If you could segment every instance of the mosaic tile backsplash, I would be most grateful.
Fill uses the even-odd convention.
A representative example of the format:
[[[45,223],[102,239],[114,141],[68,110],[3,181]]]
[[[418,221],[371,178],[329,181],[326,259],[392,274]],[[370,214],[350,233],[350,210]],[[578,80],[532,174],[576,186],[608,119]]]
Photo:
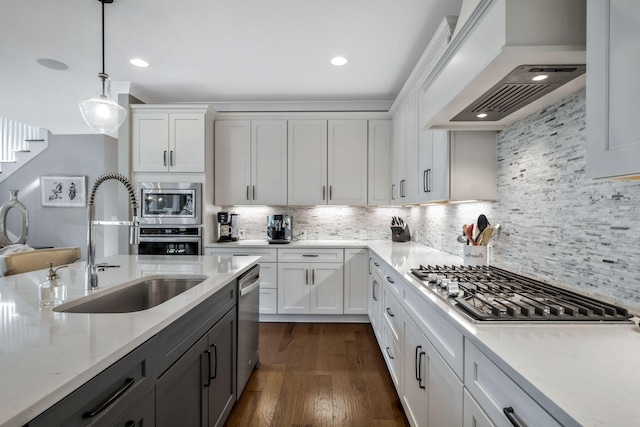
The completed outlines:
[[[501,224],[501,233],[490,245],[489,260],[490,264],[568,285],[579,290],[608,298],[640,312],[640,229],[637,222],[640,211],[640,181],[591,180],[585,177],[585,92],[584,88],[553,105],[511,125],[498,134],[498,201],[399,208],[339,207],[234,207],[233,211],[240,214],[240,228],[246,231],[246,239],[265,239],[266,217],[274,212],[294,215],[294,235],[306,229],[308,239],[390,239],[390,216],[402,216],[410,226],[413,240],[449,253],[462,255],[462,245],[456,241],[463,223],[475,222],[479,214],[484,213],[492,224]]]

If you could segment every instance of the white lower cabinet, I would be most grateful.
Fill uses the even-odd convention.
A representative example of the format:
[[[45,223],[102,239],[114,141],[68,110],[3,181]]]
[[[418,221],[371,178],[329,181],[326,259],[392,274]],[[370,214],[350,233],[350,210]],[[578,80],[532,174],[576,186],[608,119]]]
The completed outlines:
[[[344,274],[344,314],[368,314],[368,297],[367,299],[368,281],[369,253],[368,249],[345,249]]]
[[[278,314],[343,314],[343,263],[292,263],[278,263]]]
[[[370,263],[370,270],[368,292],[368,313],[371,325],[378,343],[382,343],[382,323],[383,289],[382,291],[384,271],[379,260],[372,256]]]
[[[464,389],[463,406],[463,427],[495,427],[495,425],[484,412],[480,407],[473,397],[469,394],[468,390]]]
[[[538,404],[473,344],[466,340],[465,345],[465,374],[464,383],[469,392],[490,419],[496,426],[505,427],[516,425],[555,427],[561,425],[547,412]]]
[[[406,316],[404,324],[404,371],[402,400],[408,420],[412,426],[447,427],[462,426],[463,386],[461,382],[427,339],[416,324]]]

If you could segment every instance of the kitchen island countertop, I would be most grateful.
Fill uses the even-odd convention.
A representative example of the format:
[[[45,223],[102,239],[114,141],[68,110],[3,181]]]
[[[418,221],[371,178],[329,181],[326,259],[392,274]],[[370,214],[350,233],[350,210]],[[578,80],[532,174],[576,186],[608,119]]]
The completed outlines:
[[[221,289],[256,263],[258,257],[179,256],[113,256],[98,261],[120,266],[99,273],[99,291],[86,291],[84,283],[85,262],[76,263],[58,271],[62,281],[67,284],[67,302],[143,276],[163,274],[192,274],[209,276],[202,283],[151,309],[130,313],[100,314],[62,313],[39,305],[39,284],[45,280],[47,269],[0,278],[0,376],[2,383],[0,390],[0,426],[17,426],[25,424],[166,327],[178,318]]]

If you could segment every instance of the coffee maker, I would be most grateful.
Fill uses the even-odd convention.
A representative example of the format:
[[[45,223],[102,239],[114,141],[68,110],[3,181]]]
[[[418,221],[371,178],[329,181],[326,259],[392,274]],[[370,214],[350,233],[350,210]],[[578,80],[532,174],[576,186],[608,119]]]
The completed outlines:
[[[280,214],[270,215],[267,218],[267,241],[271,244],[279,244],[288,243],[291,241],[292,233],[292,216]]]
[[[218,242],[229,242],[238,240],[238,214],[234,214],[230,212],[221,211],[217,213],[218,230]]]

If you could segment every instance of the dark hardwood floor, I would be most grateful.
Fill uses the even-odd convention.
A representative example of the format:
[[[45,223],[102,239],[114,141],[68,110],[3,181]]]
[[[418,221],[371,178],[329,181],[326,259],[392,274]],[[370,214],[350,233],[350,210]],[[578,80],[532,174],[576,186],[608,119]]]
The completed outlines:
[[[285,323],[260,323],[260,367],[254,371],[240,399],[233,409],[225,425],[230,427],[241,426],[333,426],[376,427],[409,426],[370,325],[365,324]]]

